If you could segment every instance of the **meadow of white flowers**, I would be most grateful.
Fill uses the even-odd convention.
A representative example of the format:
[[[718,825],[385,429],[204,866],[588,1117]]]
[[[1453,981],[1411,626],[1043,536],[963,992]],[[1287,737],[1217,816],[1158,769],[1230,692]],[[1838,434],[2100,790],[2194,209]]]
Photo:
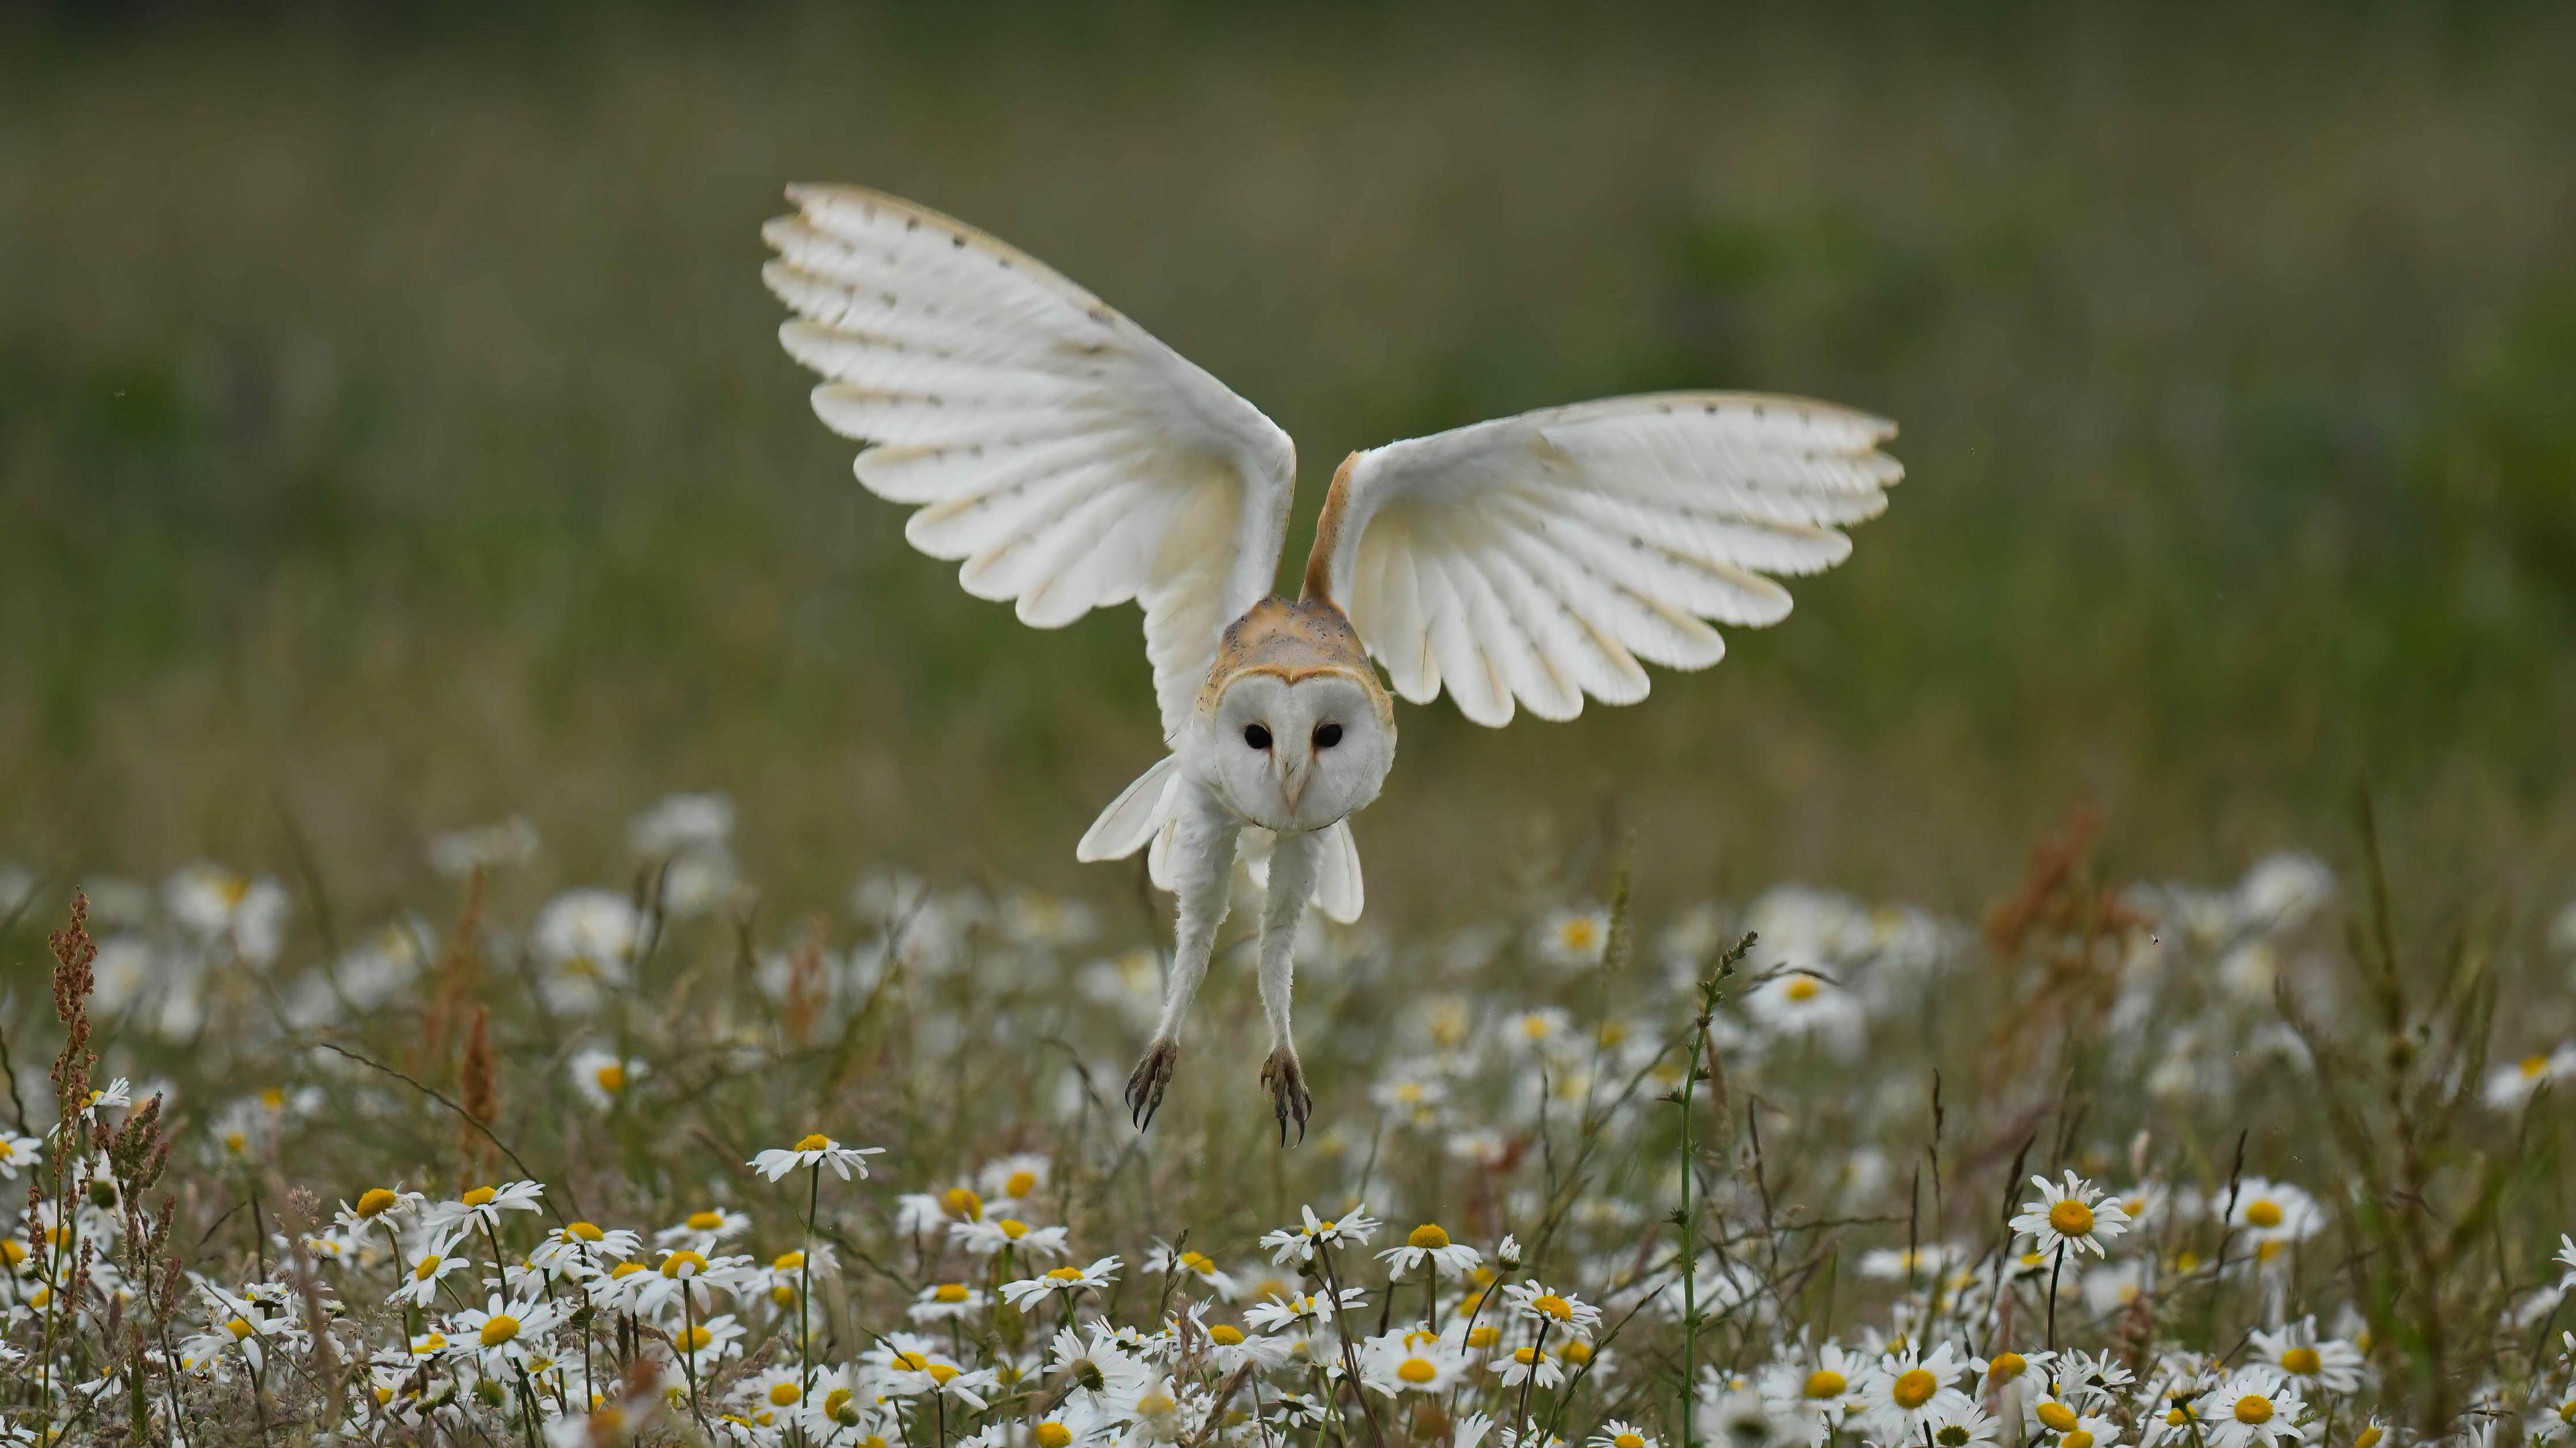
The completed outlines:
[[[681,795],[636,819],[631,883],[540,893],[537,832],[518,820],[430,843],[451,891],[361,931],[310,883],[193,866],[154,886],[0,873],[0,938],[10,945],[0,1177],[25,1194],[7,1237],[0,1443],[838,1444],[845,1448],[1343,1447],[1821,1448],[2234,1448],[2574,1442],[2576,1138],[2560,1095],[2576,1073],[2576,911],[2552,927],[2414,927],[2363,849],[2347,872],[2281,855],[2227,886],[2105,883],[2079,837],[2057,843],[1974,925],[1801,887],[1639,919],[1621,883],[1425,939],[1309,923],[1298,986],[1317,1131],[1283,1150],[1254,1074],[1259,1026],[1248,981],[1213,986],[1162,1117],[1140,1137],[1116,1097],[1160,991],[1156,925],[1139,904],[871,876],[838,913],[768,919],[734,862],[728,801]]]

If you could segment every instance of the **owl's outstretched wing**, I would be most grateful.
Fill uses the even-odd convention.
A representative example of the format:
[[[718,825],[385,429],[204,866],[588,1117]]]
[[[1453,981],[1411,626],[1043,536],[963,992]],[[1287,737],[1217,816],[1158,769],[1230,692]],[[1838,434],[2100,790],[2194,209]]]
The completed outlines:
[[[1877,516],[1903,470],[1877,447],[1895,434],[1891,422],[1800,398],[1722,393],[1671,393],[1602,400],[1491,421],[1354,454],[1336,475],[1321,515],[1304,587],[1341,605],[1402,696],[1424,704],[1446,687],[1469,720],[1498,728],[1521,706],[1546,719],[1574,718],[1587,695],[1617,705],[1644,698],[1650,684],[1640,661],[1691,670],[1717,663],[1725,648],[1712,622],[1759,628],[1781,620],[1792,601],[1774,577],[1815,573],[1843,561],[1851,545],[1839,527]]]
[[[919,505],[905,527],[909,542],[932,557],[962,561],[960,583],[978,598],[1016,600],[1018,617],[1037,628],[1062,627],[1096,607],[1138,600],[1166,738],[1186,720],[1225,627],[1272,587],[1293,490],[1292,441],[1258,410],[1130,320],[1041,263],[960,222],[893,197],[846,186],[796,186],[787,192],[798,211],[763,228],[777,255],[763,270],[768,286],[798,314],[780,332],[788,353],[827,378],[811,395],[816,412],[832,430],[863,443],[854,468],[860,483],[890,501]]]

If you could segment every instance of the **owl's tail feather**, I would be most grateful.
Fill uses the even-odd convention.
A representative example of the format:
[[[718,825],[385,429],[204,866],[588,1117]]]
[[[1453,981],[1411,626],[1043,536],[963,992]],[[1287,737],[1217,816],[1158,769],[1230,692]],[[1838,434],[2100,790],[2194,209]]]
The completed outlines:
[[[1354,923],[1364,909],[1364,891],[1360,862],[1348,817],[1325,827],[1320,837],[1323,850],[1313,900],[1329,919],[1342,924]],[[1277,838],[1268,830],[1247,826],[1241,834],[1241,858],[1255,887],[1267,890],[1270,856]]]
[[[1175,755],[1167,755],[1132,782],[1102,813],[1077,844],[1077,860],[1095,862],[1128,857],[1153,840],[1170,819],[1179,799],[1181,779]]]

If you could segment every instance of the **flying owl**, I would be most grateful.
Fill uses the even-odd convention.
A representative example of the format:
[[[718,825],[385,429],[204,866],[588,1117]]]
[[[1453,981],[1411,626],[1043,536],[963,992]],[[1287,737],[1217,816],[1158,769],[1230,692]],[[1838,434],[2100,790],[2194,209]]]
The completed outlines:
[[[1291,1033],[1292,940],[1310,899],[1337,922],[1359,917],[1364,890],[1349,818],[1378,796],[1397,751],[1392,692],[1424,705],[1446,690],[1470,721],[1499,728],[1521,710],[1552,721],[1647,696],[1646,663],[1700,670],[1724,655],[1718,624],[1765,627],[1788,615],[1792,600],[1776,578],[1823,571],[1850,552],[1840,527],[1877,516],[1902,468],[1877,447],[1895,434],[1889,421],[1816,401],[1741,393],[1675,392],[1598,400],[1494,420],[1350,454],[1331,477],[1297,599],[1273,593],[1295,489],[1292,439],[1242,397],[1073,282],[1007,244],[927,208],[861,188],[798,185],[787,192],[796,213],[768,222],[765,282],[796,314],[780,332],[791,356],[823,376],[811,404],[828,428],[859,443],[856,478],[875,495],[913,507],[905,537],[928,556],[961,561],[962,586],[1040,628],[1062,628],[1096,607],[1138,602],[1167,752],[1110,803],[1076,846],[1085,862],[1147,853],[1151,880],[1177,898],[1174,952],[1160,1022],[1125,1091],[1135,1125],[1149,1125],[1176,1067],[1178,1033],[1210,960],[1239,854],[1265,883],[1257,971],[1272,1044],[1261,1072],[1285,1144],[1292,1120],[1303,1139],[1312,1101]]]

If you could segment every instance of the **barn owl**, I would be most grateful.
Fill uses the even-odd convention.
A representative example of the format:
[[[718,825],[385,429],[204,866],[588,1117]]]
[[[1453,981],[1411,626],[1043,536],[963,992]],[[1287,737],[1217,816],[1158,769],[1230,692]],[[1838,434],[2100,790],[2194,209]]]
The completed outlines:
[[[765,281],[795,315],[780,331],[787,353],[822,376],[811,403],[828,428],[860,443],[855,475],[871,493],[913,507],[905,537],[928,556],[961,562],[960,583],[1039,628],[1064,627],[1096,607],[1138,602],[1166,752],[1105,808],[1075,849],[1085,862],[1147,853],[1150,879],[1176,897],[1174,945],[1159,1024],[1125,1091],[1134,1125],[1148,1127],[1175,1072],[1180,1029],[1212,955],[1239,856],[1263,879],[1257,971],[1272,1047],[1260,1070],[1281,1134],[1304,1136],[1313,1104],[1290,1028],[1291,943],[1308,902],[1346,923],[1362,912],[1362,876],[1349,818],[1377,797],[1397,752],[1393,694],[1426,705],[1445,689],[1468,720],[1500,727],[1521,710],[1553,721],[1648,694],[1646,663],[1699,670],[1723,656],[1717,624],[1766,627],[1791,610],[1778,576],[1821,572],[1850,551],[1841,527],[1877,516],[1902,469],[1880,450],[1891,423],[1814,400],[1724,392],[1643,394],[1540,410],[1350,454],[1331,477],[1296,599],[1273,594],[1295,490],[1292,440],[1254,406],[1087,291],[1022,252],[955,220],[894,197],[847,186],[794,186],[792,214],[768,222]]]

